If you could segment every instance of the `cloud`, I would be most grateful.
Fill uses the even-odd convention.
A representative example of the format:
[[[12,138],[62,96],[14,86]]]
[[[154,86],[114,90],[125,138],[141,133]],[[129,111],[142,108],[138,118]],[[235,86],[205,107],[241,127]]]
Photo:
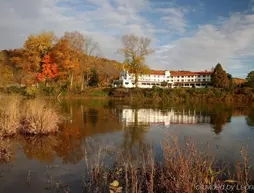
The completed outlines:
[[[186,9],[182,8],[175,8],[169,7],[171,8],[159,8],[155,10],[157,11],[163,14],[163,15],[161,18],[162,21],[166,21],[165,22],[166,27],[165,28],[169,31],[167,32],[171,32],[173,31],[178,33],[182,33],[186,32],[186,29],[188,25],[186,20],[185,18],[185,14],[187,11]]]
[[[123,60],[122,56],[116,54],[117,49],[121,47],[121,36],[124,34],[133,33],[137,35],[150,37],[152,40],[152,45],[156,52],[151,56],[147,60],[148,65],[153,68],[168,69],[185,69],[194,70],[209,69],[220,61],[227,70],[236,71],[242,73],[246,71],[243,70],[246,60],[253,61],[254,41],[254,15],[233,14],[229,17],[218,17],[217,23],[211,24],[197,25],[197,29],[189,35],[190,22],[187,17],[190,12],[198,14],[198,8],[187,6],[179,6],[174,3],[166,3],[162,1],[154,2],[146,0],[71,0],[25,0],[21,2],[20,0],[10,0],[0,2],[0,49],[5,49],[21,47],[27,37],[31,34],[36,34],[42,31],[54,31],[58,36],[62,35],[66,31],[72,31],[76,30],[93,37],[100,45],[103,56],[121,61]],[[179,36],[178,39],[173,39],[174,36]],[[199,6],[203,9],[204,6]]]
[[[157,52],[157,59],[163,57],[164,62],[161,68],[198,70],[199,69],[209,69],[218,62],[222,63],[225,69],[230,71],[235,69],[242,70],[249,70],[244,62],[244,58],[247,56],[253,60],[254,58],[254,15],[250,15],[232,14],[227,21],[225,19],[221,25],[201,25],[194,36],[180,39],[170,43],[166,46],[160,48]],[[253,64],[252,69],[254,68]]]

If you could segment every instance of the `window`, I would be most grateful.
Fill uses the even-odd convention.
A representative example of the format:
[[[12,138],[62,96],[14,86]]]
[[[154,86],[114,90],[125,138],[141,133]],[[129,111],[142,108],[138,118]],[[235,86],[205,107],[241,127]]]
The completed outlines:
[[[130,84],[128,83],[130,82],[125,82],[126,85]]]

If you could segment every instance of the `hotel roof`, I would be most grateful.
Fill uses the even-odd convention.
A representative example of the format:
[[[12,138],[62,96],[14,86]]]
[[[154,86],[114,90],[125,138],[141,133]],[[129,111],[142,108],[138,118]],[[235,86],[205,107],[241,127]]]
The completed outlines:
[[[201,75],[208,75],[212,73],[212,71],[200,71],[196,72],[186,71],[170,71],[172,77],[173,76],[186,76]],[[165,71],[167,70],[152,70],[151,69],[150,74],[157,75],[165,75]]]

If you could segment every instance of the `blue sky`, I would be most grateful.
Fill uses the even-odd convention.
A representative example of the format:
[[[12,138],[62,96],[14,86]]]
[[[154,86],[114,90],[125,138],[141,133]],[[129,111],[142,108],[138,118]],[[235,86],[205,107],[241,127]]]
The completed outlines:
[[[151,47],[155,50],[155,53],[147,58],[147,63],[151,68],[158,69],[181,70],[209,70],[219,62],[221,63],[227,72],[231,73],[235,76],[245,78],[248,72],[254,69],[254,0],[222,0],[224,1],[213,0],[126,0],[25,0],[21,2],[20,0],[4,0],[0,2],[0,49],[21,47],[28,35],[51,30],[60,36],[66,31],[72,31],[76,30],[81,32],[85,35],[91,37],[100,44],[100,55],[112,59],[123,61],[123,57],[116,53],[117,49],[121,47],[121,35],[133,33],[139,36],[145,36],[152,39]]]

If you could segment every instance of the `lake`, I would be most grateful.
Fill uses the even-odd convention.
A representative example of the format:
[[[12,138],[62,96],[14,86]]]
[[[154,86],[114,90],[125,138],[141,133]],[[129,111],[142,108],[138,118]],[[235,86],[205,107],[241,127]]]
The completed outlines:
[[[160,144],[170,136],[177,136],[179,141],[180,145],[184,144],[186,138],[193,140],[200,151],[207,151],[207,153],[213,155],[216,159],[232,164],[242,159],[240,152],[242,148],[248,149],[248,153],[250,165],[254,164],[254,109],[246,105],[238,105],[238,106],[218,104],[165,104],[155,105],[151,104],[137,105],[126,104],[120,101],[96,100],[65,100],[57,102],[66,119],[60,127],[60,132],[56,135],[40,137],[24,137],[20,136],[5,142],[11,144],[11,148],[13,152],[13,158],[10,163],[0,163],[0,192],[24,192],[28,193],[37,192],[54,192],[57,190],[64,193],[71,189],[71,192],[82,192],[82,185],[84,181],[84,174],[88,164],[101,164],[96,157],[99,153],[103,158],[105,165],[111,166],[118,154],[128,151],[131,152],[132,159],[138,159],[147,143],[151,145],[154,153],[156,161],[160,162],[163,158]]]

